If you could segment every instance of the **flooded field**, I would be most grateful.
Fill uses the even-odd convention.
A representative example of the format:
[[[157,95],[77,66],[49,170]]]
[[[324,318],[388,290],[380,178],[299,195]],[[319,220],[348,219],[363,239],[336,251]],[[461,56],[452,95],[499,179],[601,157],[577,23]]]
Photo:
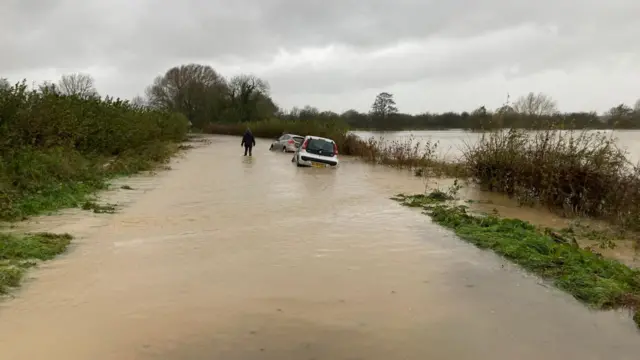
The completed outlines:
[[[405,141],[411,138],[414,143],[419,143],[423,144],[427,141],[438,143],[437,152],[442,156],[449,159],[458,159],[466,145],[475,143],[481,137],[481,133],[458,130],[443,130],[441,131],[407,131],[385,132],[355,131],[354,133],[359,136],[365,138],[373,137],[377,139],[382,137],[385,141]],[[628,159],[634,164],[640,161],[640,130],[599,130],[599,131],[615,138],[618,146],[628,152]],[[580,133],[581,130],[577,130],[576,134]]]
[[[191,150],[171,165],[173,169],[154,176],[120,180],[134,189],[108,192],[104,200],[121,205],[117,214],[95,214],[74,210],[20,224],[21,229],[68,232],[77,237],[68,253],[29,272],[30,278],[11,298],[0,303],[0,359],[88,360],[313,359],[421,359],[636,359],[640,350],[640,337],[631,319],[625,312],[594,312],[489,252],[485,252],[456,239],[451,233],[431,223],[428,217],[388,199],[397,192],[423,192],[426,183],[407,172],[367,165],[344,157],[339,169],[296,169],[288,154],[268,152],[268,141],[259,141],[253,158],[244,158],[238,137],[212,137],[212,144]],[[560,221],[541,211],[522,210],[541,217],[541,221]],[[495,207],[509,205],[494,197]]]

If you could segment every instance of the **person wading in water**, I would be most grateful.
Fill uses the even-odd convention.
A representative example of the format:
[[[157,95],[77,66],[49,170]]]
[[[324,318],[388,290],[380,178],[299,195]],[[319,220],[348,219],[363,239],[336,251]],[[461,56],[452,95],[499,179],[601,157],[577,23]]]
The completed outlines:
[[[252,147],[256,145],[255,139],[250,129],[248,127],[244,134],[242,139],[241,146],[244,146],[245,151],[244,152],[244,156],[247,156],[247,152],[251,157],[252,155]]]

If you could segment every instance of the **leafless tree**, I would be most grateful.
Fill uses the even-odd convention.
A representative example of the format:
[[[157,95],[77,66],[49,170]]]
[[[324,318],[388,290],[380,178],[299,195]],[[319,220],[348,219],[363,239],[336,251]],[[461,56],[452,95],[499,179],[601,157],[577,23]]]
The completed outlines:
[[[612,118],[621,118],[628,117],[632,115],[634,111],[635,110],[625,104],[618,104],[620,105],[610,108],[610,109],[607,114],[609,116]]]
[[[634,112],[640,113],[640,99],[639,99],[635,102],[634,107]]]
[[[472,111],[471,115],[476,116],[487,116],[488,114],[488,112],[485,106],[483,106],[485,105],[481,106]]]
[[[38,85],[38,90],[43,93],[59,93],[58,88],[56,84],[51,82],[52,81],[44,81],[42,84]]]
[[[7,78],[0,78],[0,90],[7,90],[11,88],[11,85]]]
[[[141,108],[147,107],[148,103],[146,99],[139,95],[135,95],[130,102],[133,105],[139,107],[143,107]]]
[[[267,82],[253,75],[247,74],[243,74],[232,77],[229,81],[228,94],[229,109],[228,116],[240,121],[248,121],[255,120],[260,117],[265,117],[276,112],[277,108],[269,96],[269,92],[270,88]]]
[[[514,103],[513,106],[514,111],[520,114],[536,116],[551,115],[555,114],[557,111],[557,103],[550,97],[542,93],[535,94],[532,92],[517,99]]]
[[[387,92],[382,92],[377,95],[373,104],[371,108],[371,114],[374,116],[385,119],[391,115],[397,113],[398,111],[396,104],[393,98],[393,95]]]
[[[171,68],[163,75],[155,78],[153,84],[146,89],[147,105],[151,107],[176,111],[183,114],[197,126],[201,126],[219,116],[223,105],[223,97],[226,92],[227,86],[225,79],[218,74],[213,68],[207,65],[193,64],[188,64]]]
[[[211,67],[207,65],[193,64],[188,64],[174,67],[170,69],[162,76],[156,77],[153,84],[147,88],[146,93],[150,105],[162,108],[178,109],[193,103],[195,97],[198,97],[202,92],[209,91],[214,89],[219,91],[226,87],[225,80]]]
[[[93,97],[98,95],[94,84],[94,80],[91,75],[80,73],[63,75],[57,85],[57,90],[64,95],[73,95],[85,98]]]
[[[633,122],[634,114],[634,109],[627,105],[622,103],[617,106],[613,107],[605,114],[605,118],[609,125],[615,127],[622,127],[622,128],[630,126]]]
[[[513,107],[509,105],[506,104],[500,107],[501,108],[496,109],[495,113],[499,115],[507,115],[515,113],[515,111]]]
[[[268,83],[253,75],[241,74],[231,78],[229,82],[229,98],[247,102],[245,101],[258,94],[260,94],[268,96],[270,88]]]

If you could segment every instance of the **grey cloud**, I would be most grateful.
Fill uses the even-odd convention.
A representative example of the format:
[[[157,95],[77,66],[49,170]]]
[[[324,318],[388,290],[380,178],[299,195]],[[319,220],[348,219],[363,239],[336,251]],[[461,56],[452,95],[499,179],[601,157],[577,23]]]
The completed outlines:
[[[11,49],[22,56],[37,53],[39,46],[45,45],[50,53],[57,47],[67,55],[59,56],[62,62],[75,55],[78,60],[106,55],[119,57],[135,51],[142,57],[149,56],[212,58],[230,54],[249,57],[270,55],[278,46],[292,48],[340,43],[366,48],[380,47],[403,39],[420,38],[435,34],[465,36],[483,31],[508,27],[527,21],[561,24],[567,33],[596,27],[606,37],[607,29],[613,22],[631,24],[640,12],[640,3],[633,0],[610,0],[605,3],[600,1],[560,0],[525,1],[491,0],[478,1],[464,0],[430,1],[418,0],[370,1],[354,0],[224,0],[140,1],[136,2],[114,1],[68,1],[61,0],[39,1],[11,0],[3,5],[3,13],[14,19],[8,29],[2,28]],[[25,30],[37,31],[39,27],[42,31],[37,38],[20,39]],[[14,26],[18,21],[22,26]]]
[[[527,36],[516,36],[511,39],[501,36],[489,43],[483,41],[482,36],[477,37],[475,43],[468,38],[458,47],[441,54],[417,53],[400,58],[382,59],[362,63],[344,62],[339,69],[333,68],[310,71],[306,65],[284,71],[266,72],[265,76],[271,79],[273,85],[283,93],[305,92],[312,94],[326,94],[338,91],[348,91],[359,88],[378,88],[404,82],[412,82],[424,79],[439,81],[472,79],[496,71],[501,72],[507,77],[518,77],[530,75],[543,70],[562,70],[569,71],[577,64],[600,61],[614,54],[631,50],[634,42],[640,35],[640,28],[628,29],[620,26],[616,35],[595,46],[593,42],[595,35],[567,36],[557,35],[540,27],[530,26]],[[518,35],[517,27],[502,33]],[[509,72],[510,67],[518,67],[518,72],[514,75]]]
[[[18,73],[40,68],[86,68],[93,65],[114,66],[125,80],[107,79],[110,88],[124,89],[127,93],[140,93],[153,76],[170,66],[192,61],[207,61],[227,65],[270,61],[280,48],[295,51],[305,47],[318,47],[341,43],[356,52],[366,53],[404,41],[421,41],[430,37],[465,39],[494,31],[516,29],[526,24],[539,27],[556,26],[559,33],[527,37],[519,43],[505,41],[504,47],[458,49],[440,62],[423,55],[408,59],[368,62],[363,66],[348,64],[325,70],[312,70],[304,65],[288,70],[265,72],[266,77],[279,92],[321,92],[383,86],[404,81],[471,77],[490,71],[499,71],[517,65],[523,75],[544,69],[569,67],[577,62],[595,61],[606,54],[621,52],[638,52],[640,0],[544,0],[534,1],[512,0],[306,0],[154,0],[83,0],[3,0],[0,5],[3,20],[0,24],[0,73]],[[140,82],[137,89],[127,91],[123,86]]]

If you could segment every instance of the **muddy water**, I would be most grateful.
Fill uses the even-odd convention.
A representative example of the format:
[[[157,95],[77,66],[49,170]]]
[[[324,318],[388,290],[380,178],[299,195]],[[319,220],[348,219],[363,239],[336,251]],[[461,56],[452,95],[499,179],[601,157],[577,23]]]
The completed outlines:
[[[396,204],[387,198],[400,191],[422,191],[425,183],[407,173],[366,165],[346,159],[338,170],[299,169],[290,164],[290,155],[267,152],[268,143],[260,141],[252,159],[243,159],[237,138],[216,137],[211,145],[193,150],[172,165],[173,171],[126,181],[135,191],[118,190],[107,196],[124,207],[114,215],[90,215],[73,211],[26,225],[32,228],[74,233],[78,238],[70,252],[30,273],[32,279],[0,307],[0,359],[94,360],[159,359],[385,359],[636,359],[640,349],[640,337],[626,313],[591,312],[564,294],[523,273],[492,254],[463,243],[419,213]]]

